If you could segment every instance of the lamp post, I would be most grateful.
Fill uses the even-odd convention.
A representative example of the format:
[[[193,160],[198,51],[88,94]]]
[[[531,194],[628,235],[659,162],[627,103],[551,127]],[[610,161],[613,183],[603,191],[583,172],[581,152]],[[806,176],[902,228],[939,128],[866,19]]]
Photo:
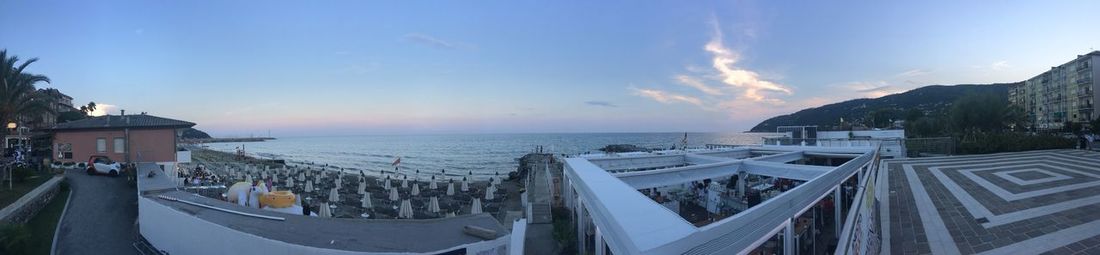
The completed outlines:
[[[14,178],[13,173],[13,167],[9,165],[7,168],[8,172],[7,177],[9,181],[9,190],[12,190],[13,182]],[[7,128],[14,132],[17,127],[18,127],[16,123],[14,121],[7,123]],[[4,142],[5,144],[5,149],[8,145],[8,142],[6,138]]]

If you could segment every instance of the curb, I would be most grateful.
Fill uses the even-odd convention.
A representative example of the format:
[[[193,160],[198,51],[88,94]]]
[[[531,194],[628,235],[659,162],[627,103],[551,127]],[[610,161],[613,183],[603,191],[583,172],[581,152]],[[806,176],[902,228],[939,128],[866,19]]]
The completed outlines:
[[[52,242],[50,254],[57,254],[57,242],[60,229],[67,213],[68,208],[72,198],[73,189],[70,188],[68,198],[67,196],[66,202],[61,215],[58,220],[57,226],[55,227],[55,231]]]

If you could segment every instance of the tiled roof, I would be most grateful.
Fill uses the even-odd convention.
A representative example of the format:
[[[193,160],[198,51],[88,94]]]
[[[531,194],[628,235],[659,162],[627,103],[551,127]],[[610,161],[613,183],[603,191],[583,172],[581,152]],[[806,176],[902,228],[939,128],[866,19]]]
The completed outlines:
[[[127,128],[185,128],[194,126],[195,123],[143,114],[142,114],[137,115],[107,115],[78,120],[58,124],[51,130],[67,130],[90,129],[104,129]]]

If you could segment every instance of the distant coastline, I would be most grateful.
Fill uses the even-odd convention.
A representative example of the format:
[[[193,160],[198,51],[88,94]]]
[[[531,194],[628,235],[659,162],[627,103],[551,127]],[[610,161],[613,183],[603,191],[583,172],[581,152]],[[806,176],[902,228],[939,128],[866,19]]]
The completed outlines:
[[[205,143],[216,143],[255,142],[261,142],[269,140],[276,140],[272,137],[248,137],[246,138],[206,138],[184,139],[181,141],[184,143],[198,144]]]

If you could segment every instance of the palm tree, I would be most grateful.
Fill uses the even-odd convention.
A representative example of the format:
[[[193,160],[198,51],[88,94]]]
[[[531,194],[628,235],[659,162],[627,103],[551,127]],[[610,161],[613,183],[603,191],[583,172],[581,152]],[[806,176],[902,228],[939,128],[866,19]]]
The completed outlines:
[[[48,105],[50,98],[43,94],[36,91],[35,84],[39,82],[50,82],[49,77],[24,72],[25,68],[39,59],[35,58],[24,61],[20,65],[18,56],[9,56],[6,50],[0,50],[0,95],[0,121],[23,121],[36,117],[42,113],[54,111]]]

